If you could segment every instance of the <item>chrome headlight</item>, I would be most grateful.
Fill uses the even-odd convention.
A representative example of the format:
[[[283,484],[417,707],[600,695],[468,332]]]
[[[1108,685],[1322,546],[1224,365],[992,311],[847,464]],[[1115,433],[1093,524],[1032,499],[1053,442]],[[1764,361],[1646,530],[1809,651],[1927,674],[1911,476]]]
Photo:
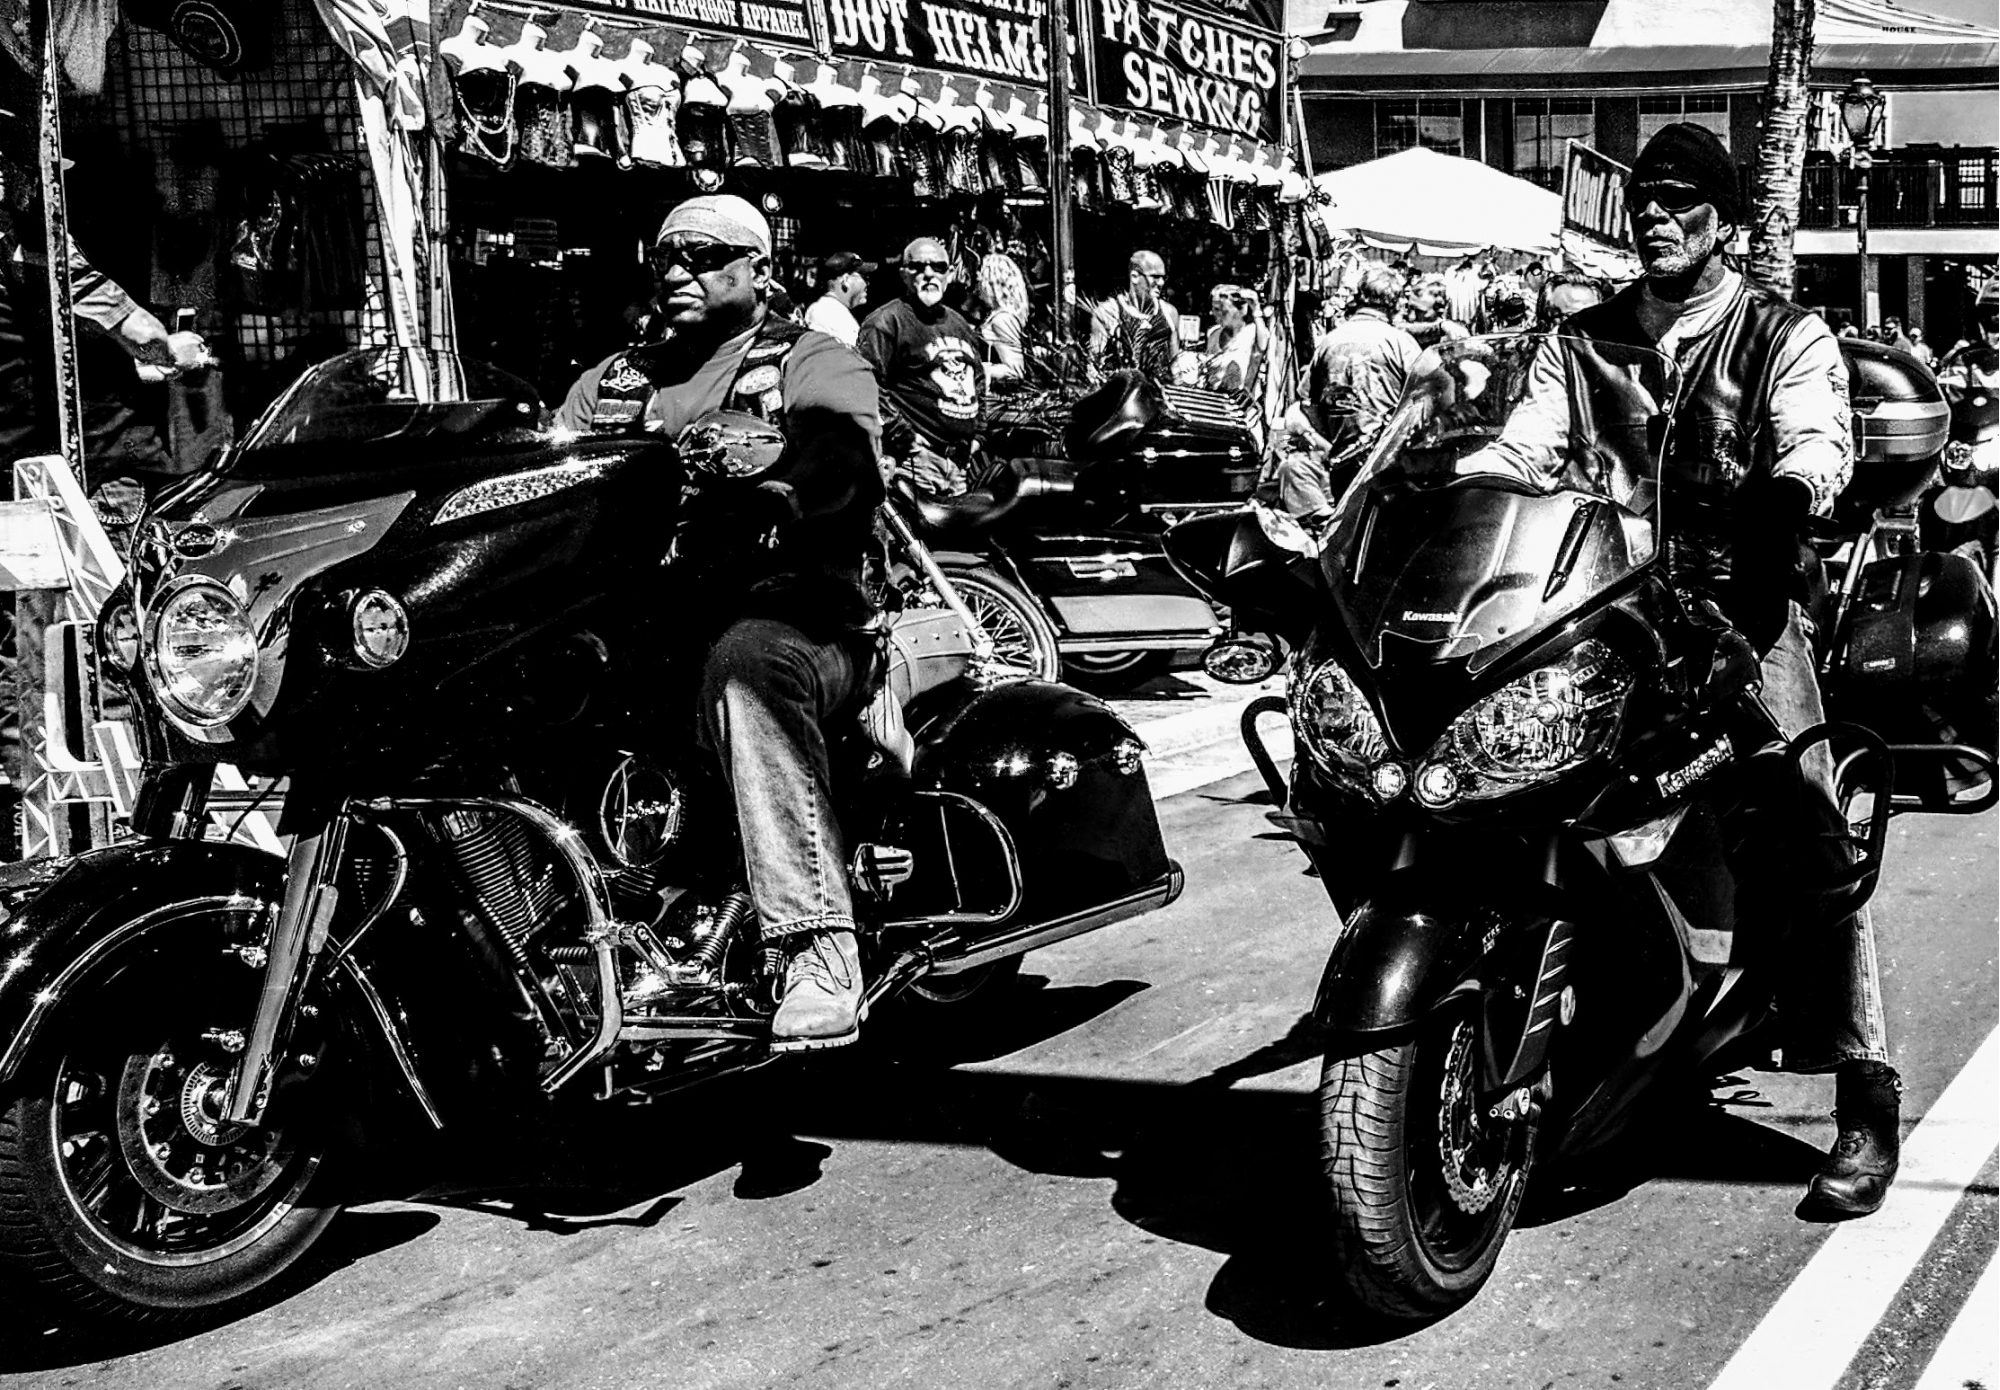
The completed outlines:
[[[1381,723],[1359,688],[1335,660],[1302,669],[1289,684],[1290,717],[1296,736],[1322,765],[1330,769],[1342,762],[1361,769],[1384,758],[1388,749]]]
[[[1503,796],[1550,779],[1579,766],[1606,750],[1615,738],[1634,679],[1629,667],[1602,641],[1586,639],[1554,663],[1530,672],[1490,695],[1459,716],[1424,757],[1415,780],[1419,799],[1432,806]]]
[[[257,640],[247,611],[234,594],[215,581],[200,577],[185,579],[169,589],[147,619],[143,648],[152,686],[170,714],[200,727],[224,724],[242,712],[251,699],[258,666]]]

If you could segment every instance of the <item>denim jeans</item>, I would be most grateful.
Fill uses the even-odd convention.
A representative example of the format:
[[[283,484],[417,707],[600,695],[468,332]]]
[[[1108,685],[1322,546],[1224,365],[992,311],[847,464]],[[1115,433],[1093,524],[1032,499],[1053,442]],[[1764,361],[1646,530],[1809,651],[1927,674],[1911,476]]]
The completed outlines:
[[[825,724],[830,715],[854,707],[865,676],[853,652],[842,643],[816,643],[795,627],[773,619],[747,618],[733,624],[709,652],[702,676],[699,713],[702,741],[718,755],[735,803],[752,897],[765,938],[822,930],[852,930],[854,925],[845,854],[831,794]]]
[[[1851,1060],[1889,1061],[1875,940],[1868,908],[1799,939],[1777,993],[1785,1070],[1823,1073]],[[1764,706],[1787,738],[1824,720],[1811,646],[1802,629],[1802,611],[1794,603],[1790,621],[1762,662]],[[1802,766],[1810,784],[1830,802],[1834,798],[1833,763],[1824,743],[1809,752]]]

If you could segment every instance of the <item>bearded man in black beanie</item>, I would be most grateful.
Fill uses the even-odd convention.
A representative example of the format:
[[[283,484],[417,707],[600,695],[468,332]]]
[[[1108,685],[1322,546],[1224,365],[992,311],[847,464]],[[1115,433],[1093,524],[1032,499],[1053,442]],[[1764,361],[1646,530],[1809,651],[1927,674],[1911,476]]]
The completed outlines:
[[[1564,335],[1655,348],[1681,368],[1680,397],[1666,445],[1667,550],[1676,584],[1693,598],[1713,600],[1761,656],[1763,704],[1787,738],[1824,720],[1806,618],[1793,598],[1799,541],[1810,516],[1827,514],[1853,472],[1848,373],[1835,339],[1822,319],[1745,281],[1722,254],[1744,221],[1737,170],[1720,141],[1704,127],[1675,123],[1657,132],[1637,158],[1626,199],[1644,276],[1608,301],[1579,311],[1561,324]],[[1865,910],[1823,931],[1802,907],[1778,1006],[1786,1070],[1835,1073],[1838,1138],[1799,1207],[1802,1217],[1839,1219],[1873,1213],[1883,1201],[1898,1166],[1900,1083],[1888,1055],[1872,924]],[[1521,471],[1530,459],[1559,459],[1571,424],[1567,382],[1560,352],[1539,355],[1525,395],[1496,443],[1459,465],[1462,471]],[[1803,760],[1808,780],[1833,803],[1832,758],[1822,743]],[[1787,885],[1761,884],[1766,893],[1781,898]]]

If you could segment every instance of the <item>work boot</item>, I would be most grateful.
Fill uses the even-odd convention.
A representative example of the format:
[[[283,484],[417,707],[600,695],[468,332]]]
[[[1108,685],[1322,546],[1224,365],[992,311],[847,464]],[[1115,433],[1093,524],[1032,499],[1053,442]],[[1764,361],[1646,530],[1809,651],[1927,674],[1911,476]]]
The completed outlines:
[[[1861,1061],[1842,1064],[1837,1071],[1835,1117],[1839,1127],[1835,1143],[1810,1184],[1798,1214],[1819,1219],[1844,1219],[1872,1214],[1881,1206],[1899,1167],[1900,1080],[1895,1069],[1884,1062]]]
[[[779,1052],[828,1048],[849,1044],[858,1037],[858,1026],[862,1016],[862,978],[857,940],[851,929],[803,933],[787,960],[783,992],[772,1022],[772,1051]]]

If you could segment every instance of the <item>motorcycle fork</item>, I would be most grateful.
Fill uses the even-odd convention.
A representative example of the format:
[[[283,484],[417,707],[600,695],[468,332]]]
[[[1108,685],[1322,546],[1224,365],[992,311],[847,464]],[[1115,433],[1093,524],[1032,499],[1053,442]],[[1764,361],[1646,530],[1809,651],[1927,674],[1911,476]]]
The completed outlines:
[[[320,826],[296,835],[288,853],[284,899],[266,945],[266,959],[257,1007],[225,1099],[223,1118],[231,1123],[259,1124],[268,1103],[277,1066],[291,1035],[299,1000],[323,948],[340,898],[336,882],[340,873],[350,815],[348,802],[343,798]]]

